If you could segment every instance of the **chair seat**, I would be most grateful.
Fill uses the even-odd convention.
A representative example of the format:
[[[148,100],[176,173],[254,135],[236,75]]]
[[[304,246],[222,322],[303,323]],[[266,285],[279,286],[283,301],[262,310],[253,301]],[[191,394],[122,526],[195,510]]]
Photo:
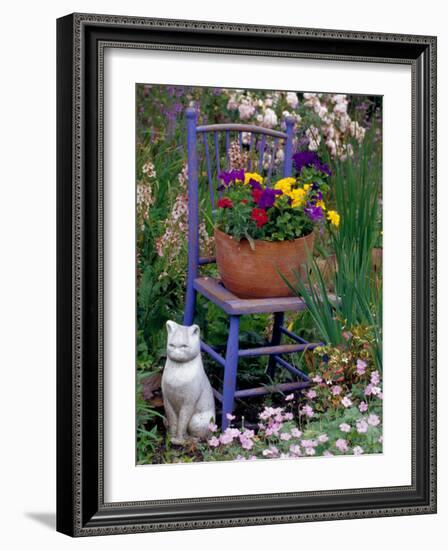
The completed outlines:
[[[289,297],[254,299],[244,299],[238,297],[225,288],[220,280],[210,277],[199,277],[194,280],[194,287],[197,291],[215,304],[228,314],[233,315],[239,315],[261,313],[272,313],[290,311],[299,311],[307,308],[304,302],[301,298],[295,297]]]

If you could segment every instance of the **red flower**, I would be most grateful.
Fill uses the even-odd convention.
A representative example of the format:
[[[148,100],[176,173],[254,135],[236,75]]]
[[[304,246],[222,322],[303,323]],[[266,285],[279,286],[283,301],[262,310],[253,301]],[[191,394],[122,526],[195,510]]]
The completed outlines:
[[[231,208],[233,207],[233,203],[231,199],[229,198],[222,198],[218,200],[217,205],[220,208]]]
[[[255,203],[258,204],[259,201],[262,194],[263,194],[263,190],[262,189],[254,188],[252,191],[252,197]]]
[[[248,200],[247,199],[243,199],[239,202],[242,204],[247,204],[248,202]]]
[[[253,208],[251,215],[251,219],[255,221],[258,228],[259,228],[265,225],[268,221],[268,216],[265,210],[257,208]]]

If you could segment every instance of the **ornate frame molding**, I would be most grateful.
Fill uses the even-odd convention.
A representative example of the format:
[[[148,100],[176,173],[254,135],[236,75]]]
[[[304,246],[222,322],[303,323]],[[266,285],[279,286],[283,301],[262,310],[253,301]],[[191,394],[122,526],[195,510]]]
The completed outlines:
[[[86,14],[74,14],[58,20],[58,523],[57,530],[73,536],[85,536],[165,530],[188,529],[432,513],[436,511],[436,37],[283,27]],[[105,47],[291,57],[334,60],[408,64],[412,66],[412,100],[413,142],[412,147],[413,317],[412,330],[416,337],[412,358],[413,442],[413,481],[412,486],[317,492],[136,502],[104,503],[102,469],[103,449],[102,445],[103,247],[103,59]],[[88,413],[96,413],[95,426],[88,426],[84,419]],[[94,322],[86,318],[87,307],[96,311]],[[274,499],[279,512],[266,513]],[[92,112],[99,118],[96,128],[90,123]],[[197,511],[188,514],[185,505],[197,506]],[[155,513],[155,508],[166,509],[165,517]],[[286,39],[277,48],[271,48],[281,37]],[[310,512],[303,505],[305,497],[310,503]],[[290,501],[293,497],[297,499],[296,512]],[[326,506],[321,503],[323,497],[333,502]],[[417,418],[417,409],[423,413],[423,419]],[[328,54],[330,46],[339,53]],[[232,47],[222,45],[231,40]]]

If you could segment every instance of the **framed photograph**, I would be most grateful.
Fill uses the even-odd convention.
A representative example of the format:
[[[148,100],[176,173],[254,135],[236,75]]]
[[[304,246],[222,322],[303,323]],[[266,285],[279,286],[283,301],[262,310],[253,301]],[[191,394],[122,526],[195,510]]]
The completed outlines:
[[[83,14],[72,14],[57,20],[58,120],[58,449],[57,530],[72,536],[80,536],[436,513],[436,37]]]

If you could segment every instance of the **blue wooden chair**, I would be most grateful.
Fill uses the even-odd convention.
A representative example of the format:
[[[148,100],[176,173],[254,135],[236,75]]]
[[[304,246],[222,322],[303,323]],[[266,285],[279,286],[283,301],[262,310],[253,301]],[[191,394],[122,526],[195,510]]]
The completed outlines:
[[[202,141],[205,165],[213,214],[220,170],[227,168],[232,133],[241,145],[250,135],[249,152],[249,170],[265,173],[268,186],[274,171],[280,171],[275,165],[276,153],[283,144],[284,158],[280,166],[284,178],[292,175],[292,144],[294,128],[294,117],[285,118],[286,131],[282,132],[253,125],[235,124],[218,124],[197,126],[195,109],[189,108],[186,113],[188,172],[189,235],[188,252],[188,271],[184,325],[191,325],[194,321],[197,292],[214,303],[229,315],[230,321],[225,356],[220,355],[216,349],[201,340],[201,349],[224,368],[222,393],[214,389],[215,396],[222,404],[222,430],[228,426],[227,414],[231,413],[234,407],[234,399],[263,395],[273,391],[289,392],[307,387],[310,383],[306,374],[295,367],[282,356],[314,348],[321,343],[310,343],[284,327],[284,312],[289,311],[299,311],[305,308],[304,301],[297,297],[242,299],[228,291],[217,279],[200,276],[199,270],[202,265],[212,263],[216,259],[200,257],[199,242],[199,178],[198,149]],[[240,357],[269,355],[268,373],[272,379],[277,365],[286,369],[299,379],[295,382],[278,384],[270,389],[265,386],[241,390],[236,390],[238,362]],[[272,336],[265,346],[249,349],[239,349],[239,322],[241,315],[272,313],[274,317]],[[294,344],[281,344],[282,336],[288,337]],[[225,155],[220,154],[220,144],[225,150]]]

